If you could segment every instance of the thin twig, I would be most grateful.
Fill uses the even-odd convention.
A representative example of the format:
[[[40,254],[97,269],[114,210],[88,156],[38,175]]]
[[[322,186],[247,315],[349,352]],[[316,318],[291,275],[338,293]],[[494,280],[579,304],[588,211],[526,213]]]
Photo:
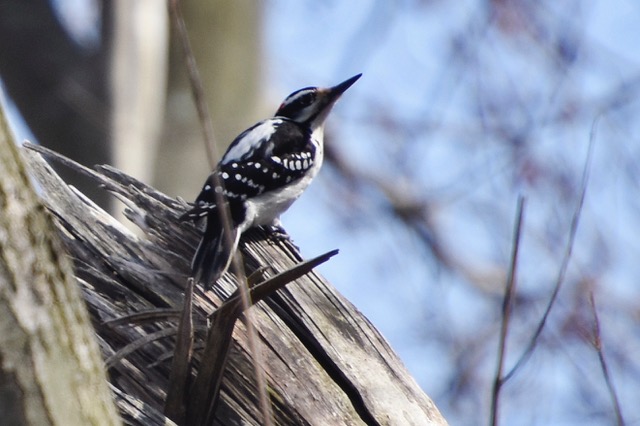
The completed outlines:
[[[587,189],[596,129],[599,117],[596,117],[592,124],[587,155],[582,173],[580,195],[571,222],[569,235],[561,265],[554,288],[544,313],[533,335],[524,351],[510,371],[504,377],[503,382],[507,381],[528,361],[534,350],[558,295],[565,278],[569,262],[571,257],[575,239]]]
[[[616,425],[620,426],[624,426],[625,422],[622,413],[618,397],[610,375],[607,362],[604,354],[601,335],[600,324],[595,303],[593,292],[590,292],[589,297],[594,321],[593,328],[593,337],[592,344],[597,352],[600,364],[607,387],[613,404],[616,418]]]
[[[490,425],[494,426],[498,425],[499,398],[501,389],[504,382],[502,377],[504,365],[504,358],[506,350],[506,344],[511,315],[512,303],[516,288],[516,273],[522,227],[522,223],[525,201],[524,197],[519,196],[517,205],[516,220],[514,227],[514,232],[512,249],[509,270],[502,307],[501,331],[499,336],[498,355],[498,361],[492,391],[490,419]]]
[[[211,170],[216,170],[216,159],[220,157],[217,152],[217,145],[215,140],[213,123],[205,96],[202,82],[190,42],[184,19],[180,7],[180,0],[169,0],[170,8],[183,50],[184,57],[195,104],[204,135],[206,152]],[[224,229],[224,234],[225,249],[230,251],[234,248],[231,233],[232,223],[228,204],[222,191],[214,191],[215,200],[221,223]],[[215,188],[224,188],[223,183],[215,171],[211,176]],[[238,267],[239,263],[234,260],[233,264],[237,273],[244,277],[242,268]]]
[[[189,39],[187,30],[180,6],[180,0],[169,0],[171,14],[174,20],[180,42],[182,46],[184,58],[197,112],[204,134],[205,147],[210,168],[213,169],[217,161],[218,156],[213,123],[207,102],[206,102],[204,89],[195,58]]]
[[[177,332],[177,327],[172,326],[152,333],[147,334],[140,338],[128,344],[109,357],[105,361],[105,365],[107,368],[111,368],[127,356],[132,353],[157,340],[174,336]]]
[[[204,94],[204,90],[190,42],[184,20],[180,9],[179,0],[170,0],[170,8],[182,45],[190,82],[194,99],[204,134],[206,151],[211,168],[215,169],[217,155],[213,124],[207,103]],[[266,381],[261,361],[261,356],[252,320],[252,314],[248,309],[251,303],[248,297],[248,292],[244,270],[237,257],[232,255],[232,270],[238,277],[239,288],[242,296],[243,309],[248,315],[245,322],[251,351],[253,358],[260,404],[263,417],[263,424],[270,426],[272,417],[271,407],[268,401],[266,391]],[[217,209],[224,228],[225,244],[225,250],[233,250],[233,243],[231,239],[231,222],[227,204],[224,199],[224,195],[215,191],[216,204],[223,207]],[[214,187],[222,187],[223,185],[217,174],[212,173]]]
[[[180,7],[180,0],[169,0],[170,10],[174,20],[182,46],[190,83],[195,104],[203,131],[205,140],[205,148],[211,170],[215,170],[216,166],[216,159],[219,158],[217,151],[217,146],[215,139],[212,118],[204,94],[204,90],[190,42],[184,19]],[[231,218],[228,205],[222,191],[214,191],[215,200],[218,207],[217,210],[220,216],[220,222],[224,229],[225,249],[230,251],[233,247],[233,241],[231,241]],[[213,183],[216,188],[224,186],[217,173],[211,173]],[[241,269],[236,268],[236,271],[241,272]],[[234,265],[239,265],[235,261]]]
[[[102,322],[102,325],[107,326],[114,327],[133,324],[139,325],[147,323],[156,323],[163,320],[175,320],[180,317],[182,310],[176,309],[162,309],[158,308],[145,311],[142,311],[122,316]]]

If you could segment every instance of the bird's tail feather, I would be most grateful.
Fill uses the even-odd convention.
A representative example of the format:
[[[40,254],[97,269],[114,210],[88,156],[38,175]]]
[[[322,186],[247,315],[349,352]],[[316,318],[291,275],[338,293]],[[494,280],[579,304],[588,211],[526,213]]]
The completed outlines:
[[[206,289],[210,289],[216,282],[228,269],[234,254],[237,248],[240,234],[236,228],[231,227],[229,238],[225,233],[225,227],[222,227],[217,223],[208,219],[204,235],[197,249],[192,262],[192,275],[196,283],[201,283]]]

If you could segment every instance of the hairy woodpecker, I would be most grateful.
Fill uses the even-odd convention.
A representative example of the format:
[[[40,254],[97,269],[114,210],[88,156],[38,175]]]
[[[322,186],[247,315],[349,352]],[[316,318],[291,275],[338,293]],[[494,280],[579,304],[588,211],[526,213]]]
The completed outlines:
[[[241,234],[252,227],[268,225],[280,227],[279,217],[304,191],[318,172],[323,161],[323,124],[337,99],[362,75],[359,74],[333,87],[327,88],[307,87],[294,92],[285,99],[273,117],[259,122],[242,133],[233,141],[216,167],[206,181],[192,208],[180,219],[197,221],[206,218],[205,230],[192,261],[192,278],[209,290],[229,267],[232,258],[236,251]],[[229,208],[231,226],[223,226],[216,202],[216,193],[223,195]],[[231,233],[225,236],[225,228]]]

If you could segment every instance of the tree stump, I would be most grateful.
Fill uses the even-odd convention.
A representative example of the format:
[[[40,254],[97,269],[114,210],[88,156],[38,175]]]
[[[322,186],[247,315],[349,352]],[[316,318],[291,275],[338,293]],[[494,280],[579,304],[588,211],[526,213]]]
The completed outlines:
[[[190,260],[198,240],[199,231],[193,224],[177,221],[188,205],[183,201],[171,198],[109,166],[88,169],[43,148],[30,146],[25,150],[30,168],[41,190],[41,196],[51,213],[66,248],[75,265],[75,276],[84,296],[108,370],[110,382],[124,421],[133,425],[167,424],[163,411],[167,394],[178,320],[183,305]],[[320,276],[310,272],[250,308],[261,360],[259,366],[265,373],[272,416],[270,422],[262,418],[246,323],[239,321],[236,325],[213,421],[217,425],[445,425],[445,421],[429,397],[425,395],[385,340],[361,313]],[[261,229],[249,231],[241,240],[241,251],[247,276],[259,270],[268,277],[287,270],[303,261],[298,251],[289,241],[274,241]],[[125,204],[125,216],[141,230],[138,234],[130,231],[78,191],[61,180],[43,157],[88,175]],[[200,363],[207,332],[207,319],[235,290],[234,278],[227,273],[211,291],[205,292],[197,285],[193,294],[194,344],[192,381]]]

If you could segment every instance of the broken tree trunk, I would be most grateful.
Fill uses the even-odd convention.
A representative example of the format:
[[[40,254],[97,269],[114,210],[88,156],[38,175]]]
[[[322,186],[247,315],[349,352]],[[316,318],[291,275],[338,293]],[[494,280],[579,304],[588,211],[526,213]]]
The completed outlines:
[[[67,161],[41,148],[26,149],[31,169],[41,187],[44,201],[56,219],[56,225],[75,264],[76,276],[88,306],[123,418],[129,424],[166,424],[162,415],[169,379],[178,320],[189,270],[189,262],[198,239],[198,231],[193,225],[176,220],[188,207],[183,201],[170,198],[108,166],[99,166],[93,171]],[[342,425],[445,425],[445,421],[433,403],[422,391],[384,339],[363,315],[318,275],[309,273],[251,308],[261,361],[260,367],[265,373],[272,418],[263,420],[245,323],[236,323],[213,423],[221,425]],[[130,231],[57,176],[36,150],[55,161],[61,162],[91,176],[126,204],[125,215],[142,230],[141,236]],[[272,242],[262,230],[253,230],[243,237],[241,248],[247,276],[268,265],[263,274],[271,276],[291,268],[302,261],[296,248],[287,241]],[[236,288],[227,273],[213,291],[205,292],[197,285],[193,294],[194,365],[198,368],[207,329],[207,319]],[[135,321],[125,321],[140,312]]]

